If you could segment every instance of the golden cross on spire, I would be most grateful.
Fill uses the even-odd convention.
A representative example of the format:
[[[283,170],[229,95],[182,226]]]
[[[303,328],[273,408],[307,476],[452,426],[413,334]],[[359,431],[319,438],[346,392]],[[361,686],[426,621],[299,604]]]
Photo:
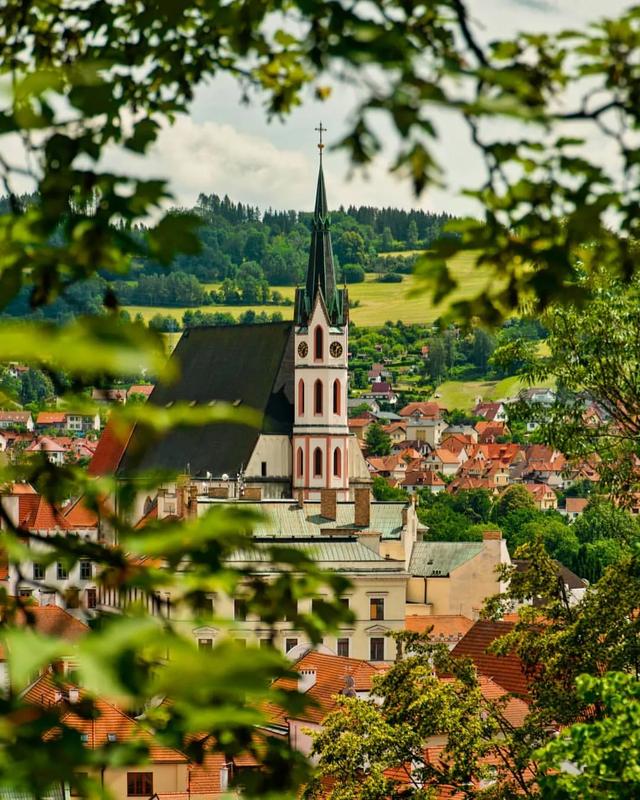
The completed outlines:
[[[319,139],[318,148],[320,153],[320,157],[322,157],[322,151],[326,145],[323,144],[322,137],[323,132],[326,132],[327,130],[322,124],[322,122],[320,122],[318,127],[315,128],[315,131],[319,132]]]

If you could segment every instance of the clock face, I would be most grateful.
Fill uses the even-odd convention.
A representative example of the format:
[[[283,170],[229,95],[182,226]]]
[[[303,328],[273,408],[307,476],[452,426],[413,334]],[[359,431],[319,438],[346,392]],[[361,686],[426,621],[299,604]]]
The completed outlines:
[[[339,342],[335,341],[330,344],[330,353],[335,359],[341,356],[343,352],[343,347]]]
[[[305,342],[301,342],[298,346],[298,353],[301,358],[305,358],[307,356],[308,352],[308,344]]]

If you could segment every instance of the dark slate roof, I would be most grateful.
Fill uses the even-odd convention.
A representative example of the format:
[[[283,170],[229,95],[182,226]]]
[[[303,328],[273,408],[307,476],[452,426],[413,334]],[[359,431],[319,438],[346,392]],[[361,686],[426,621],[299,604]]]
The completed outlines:
[[[158,384],[147,403],[164,407],[173,402],[193,402],[204,405],[215,399],[234,403],[241,401],[242,406],[256,409],[264,415],[262,432],[290,435],[293,427],[293,374],[294,368],[293,325],[290,321],[266,324],[201,327],[185,331],[174,351],[171,359],[178,362],[179,379],[170,385]],[[132,475],[135,471],[155,469],[183,472],[196,476],[210,472],[214,477],[227,473],[234,477],[242,466],[246,466],[261,431],[244,425],[220,423],[205,426],[175,429],[147,448],[135,429],[118,469],[118,475]]]
[[[316,297],[319,293],[325,306],[329,320],[332,325],[345,325],[348,305],[346,289],[337,289],[330,231],[330,221],[322,165],[320,160],[314,212],[312,223],[312,231],[305,287],[296,291],[295,306],[295,318],[298,325],[306,325],[315,303]]]

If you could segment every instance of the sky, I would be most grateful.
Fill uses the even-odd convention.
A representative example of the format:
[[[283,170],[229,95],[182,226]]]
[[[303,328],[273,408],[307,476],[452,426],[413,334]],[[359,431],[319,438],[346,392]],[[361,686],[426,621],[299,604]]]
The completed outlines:
[[[107,160],[108,166],[118,171],[126,169],[139,176],[166,178],[178,206],[192,206],[200,193],[228,194],[233,200],[259,206],[303,210],[312,208],[317,167],[316,128],[320,120],[327,129],[324,165],[330,206],[357,204],[419,208],[456,214],[473,213],[473,202],[461,196],[460,188],[477,184],[484,175],[483,167],[469,139],[466,126],[450,112],[439,112],[437,120],[440,136],[436,151],[444,171],[446,186],[442,189],[429,189],[416,199],[408,180],[397,178],[388,171],[398,144],[389,126],[379,128],[385,149],[366,173],[353,173],[345,155],[329,148],[347,131],[356,96],[353,87],[333,82],[331,98],[323,103],[308,95],[302,105],[285,118],[268,121],[259,100],[249,105],[242,104],[240,88],[229,76],[221,76],[197,90],[189,115],[179,117],[173,126],[162,131],[157,142],[143,158],[113,153]],[[603,15],[612,16],[633,4],[630,0],[467,0],[476,32],[480,39],[507,38],[517,31],[538,32],[581,27]]]

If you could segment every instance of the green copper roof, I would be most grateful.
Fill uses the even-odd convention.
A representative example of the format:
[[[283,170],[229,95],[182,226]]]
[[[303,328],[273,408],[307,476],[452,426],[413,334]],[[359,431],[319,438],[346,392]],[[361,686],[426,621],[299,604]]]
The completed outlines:
[[[455,569],[480,553],[483,548],[483,544],[479,542],[415,542],[409,567],[410,574],[414,576],[429,577],[446,577]]]
[[[337,288],[330,232],[330,221],[321,159],[319,169],[315,204],[312,223],[312,231],[305,287],[296,291],[295,306],[295,320],[298,325],[306,324],[313,308],[317,295],[320,294],[325,306],[331,325],[344,325],[346,321],[347,303],[346,290]]]
[[[260,539],[268,538],[307,539],[323,536],[323,531],[342,529],[354,529],[354,504],[350,502],[337,502],[336,520],[330,520],[320,516],[320,503],[305,503],[303,509],[295,502],[267,502],[246,505],[265,516],[265,521],[254,526],[253,533],[254,537]],[[383,540],[400,540],[403,524],[402,519],[402,510],[406,504],[402,502],[374,502],[370,506],[370,523],[365,530],[381,534]]]
[[[331,569],[335,571],[350,571],[360,569],[369,565],[371,569],[378,570],[382,569],[397,572],[404,572],[404,566],[402,562],[387,560],[359,541],[333,541],[329,539],[321,539],[317,541],[300,541],[283,543],[284,546],[304,551],[318,562],[331,565]],[[265,544],[257,543],[255,549],[238,551],[229,560],[233,562],[253,563],[272,562],[270,555],[265,548]]]

